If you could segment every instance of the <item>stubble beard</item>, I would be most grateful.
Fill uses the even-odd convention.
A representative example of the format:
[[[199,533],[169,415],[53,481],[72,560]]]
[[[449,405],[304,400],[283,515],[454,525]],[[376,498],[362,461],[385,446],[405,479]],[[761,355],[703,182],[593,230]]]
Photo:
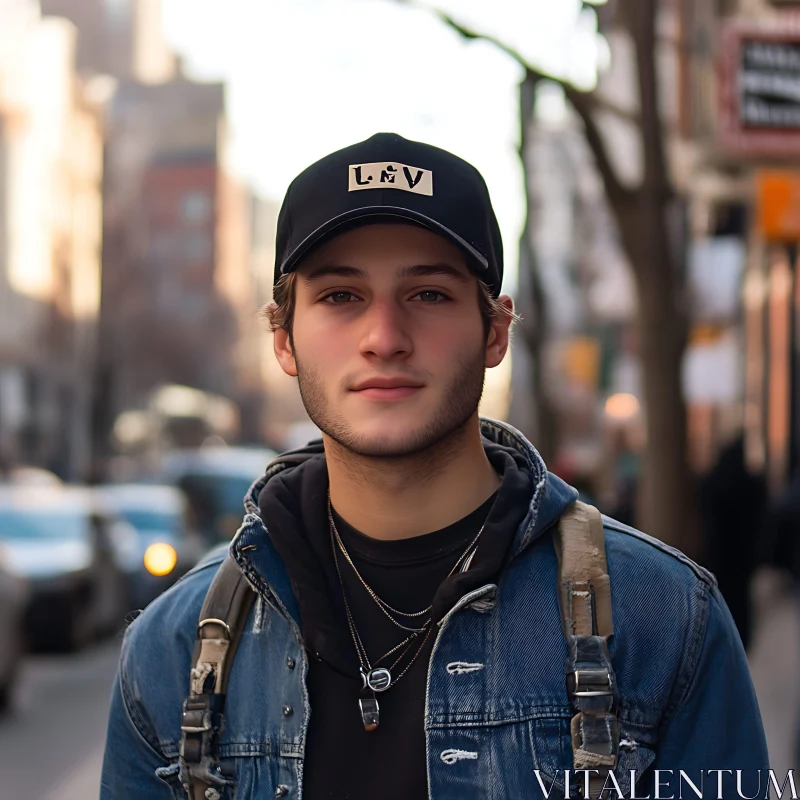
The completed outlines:
[[[303,364],[295,354],[299,388],[303,404],[312,422],[347,454],[358,457],[398,463],[420,459],[440,462],[451,448],[456,448],[469,421],[476,413],[483,391],[485,375],[484,350],[481,346],[476,352],[462,360],[454,377],[444,392],[439,405],[428,420],[420,427],[412,431],[404,438],[396,440],[358,434],[343,416],[332,409],[321,378],[316,370]]]

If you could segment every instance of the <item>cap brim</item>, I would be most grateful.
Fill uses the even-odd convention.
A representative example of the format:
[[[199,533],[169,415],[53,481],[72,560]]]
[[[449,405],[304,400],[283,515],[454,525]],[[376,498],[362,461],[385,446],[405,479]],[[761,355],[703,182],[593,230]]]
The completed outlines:
[[[280,270],[282,274],[290,272],[296,267],[298,263],[310,250],[335,234],[339,228],[364,220],[365,224],[369,221],[378,222],[382,218],[389,220],[403,219],[421,225],[451,241],[467,254],[480,270],[488,271],[489,267],[487,259],[468,242],[448,228],[423,214],[401,207],[375,206],[353,209],[330,220],[315,230],[290,252],[281,265]]]

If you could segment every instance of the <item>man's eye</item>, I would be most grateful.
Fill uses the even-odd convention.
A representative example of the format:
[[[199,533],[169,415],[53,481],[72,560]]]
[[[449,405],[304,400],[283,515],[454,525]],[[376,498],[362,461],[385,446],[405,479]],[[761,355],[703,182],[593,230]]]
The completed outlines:
[[[433,290],[424,290],[413,297],[419,298],[423,303],[433,304],[447,299],[443,293]]]
[[[342,291],[337,291],[331,293],[323,298],[323,301],[332,304],[345,304],[351,301],[350,299],[356,296],[350,292]]]

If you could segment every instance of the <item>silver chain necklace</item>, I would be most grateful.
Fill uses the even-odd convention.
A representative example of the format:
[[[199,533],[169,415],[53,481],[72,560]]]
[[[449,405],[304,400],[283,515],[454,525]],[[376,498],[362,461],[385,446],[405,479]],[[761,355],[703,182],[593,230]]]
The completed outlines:
[[[433,627],[432,617],[428,617],[420,628],[409,628],[396,621],[389,612],[408,617],[418,617],[432,610],[432,604],[420,612],[408,613],[397,610],[381,599],[360,574],[345,547],[334,522],[330,497],[328,493],[328,515],[334,561],[342,593],[349,628],[360,665],[359,671],[362,679],[362,687],[359,698],[359,707],[365,730],[374,732],[379,726],[379,705],[375,694],[387,690],[398,682],[408,671],[418,658],[429,638]],[[337,545],[362,585],[386,617],[397,627],[410,632],[406,638],[371,664],[365,647],[357,630],[347,597],[337,554]],[[449,578],[461,564],[463,569],[470,563],[474,551],[470,554],[485,528],[485,522],[448,574]],[[395,678],[391,672],[408,653],[414,641],[421,632],[425,634],[410,661]],[[380,667],[381,662],[398,651],[402,651],[389,667]]]
[[[382,612],[394,625],[406,631],[419,633],[424,630],[424,623],[422,628],[414,628],[403,625],[391,616],[391,614],[409,618],[417,618],[432,611],[432,604],[417,612],[404,612],[394,608],[377,594],[361,575],[353,561],[343,542],[333,519],[331,499],[328,491],[328,502],[327,507],[329,524],[336,543],[359,581]],[[477,544],[483,532],[485,526],[484,522],[475,537],[471,540],[446,577],[452,576],[462,564],[468,564],[468,557]]]
[[[429,638],[432,628],[432,618],[427,619],[422,629],[413,632],[397,645],[382,656],[372,665],[357,629],[349,604],[339,565],[333,533],[331,529],[331,541],[335,564],[344,602],[348,624],[360,664],[359,672],[362,679],[362,686],[359,696],[359,707],[364,727],[368,731],[375,731],[379,724],[379,705],[375,693],[385,691],[398,682],[414,664]],[[425,630],[425,635],[410,661],[397,677],[393,677],[391,672],[400,662],[409,650],[418,633]],[[400,654],[388,668],[379,666],[381,662],[402,648]]]

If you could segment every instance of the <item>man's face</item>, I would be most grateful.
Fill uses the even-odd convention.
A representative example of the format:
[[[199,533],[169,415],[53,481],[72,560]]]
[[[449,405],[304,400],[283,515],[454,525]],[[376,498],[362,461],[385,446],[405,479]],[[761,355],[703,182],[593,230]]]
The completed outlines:
[[[475,415],[482,392],[485,368],[500,363],[508,343],[508,321],[493,323],[487,342],[479,308],[477,280],[469,270],[460,251],[445,239],[425,229],[407,224],[370,224],[343,233],[318,248],[298,267],[292,337],[282,330],[275,333],[275,352],[285,372],[298,377],[300,392],[309,417],[325,434],[351,452],[371,457],[400,457],[423,452],[465,425]]]

